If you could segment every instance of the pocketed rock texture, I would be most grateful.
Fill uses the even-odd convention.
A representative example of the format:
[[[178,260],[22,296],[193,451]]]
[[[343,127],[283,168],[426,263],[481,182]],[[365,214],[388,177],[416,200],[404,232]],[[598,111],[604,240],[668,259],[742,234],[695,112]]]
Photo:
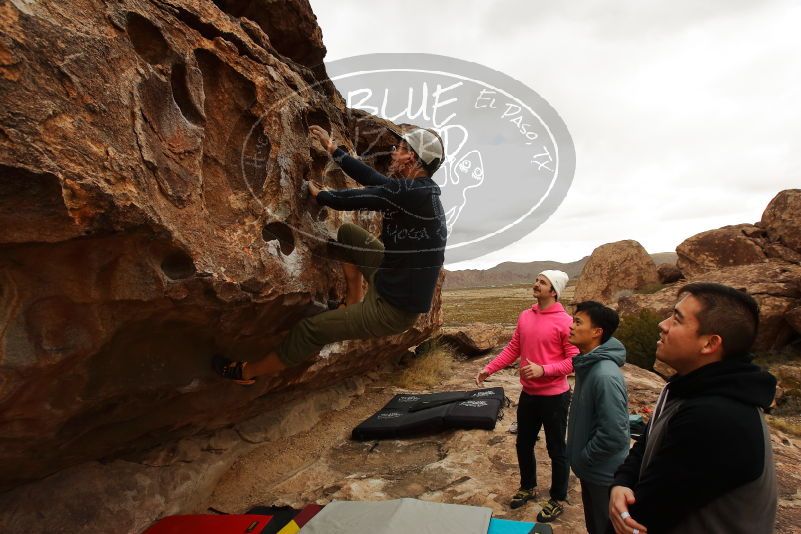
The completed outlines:
[[[166,0],[158,1],[0,2],[0,491],[89,460],[107,461],[237,422],[260,412],[260,396],[275,404],[290,393],[317,388],[363,372],[423,341],[441,321],[438,296],[431,312],[403,335],[376,340],[335,344],[305,368],[294,369],[245,389],[216,378],[208,364],[215,351],[251,360],[276,347],[289,327],[316,309],[311,303],[342,295],[345,285],[338,265],[324,254],[326,242],[346,220],[377,230],[378,218],[321,209],[301,196],[302,181],[315,177],[334,187],[354,186],[307,135],[313,123],[331,131],[336,142],[351,151],[372,147],[365,157],[380,166],[392,138],[379,129],[353,139],[357,123],[382,124],[363,115],[349,114],[320,63],[325,53],[319,27],[307,1]]]
[[[639,243],[633,240],[625,240],[603,245],[595,249],[582,270],[575,291],[574,302],[580,302],[586,300],[594,300],[606,303],[614,302],[623,294],[651,285],[660,283],[656,266],[653,260]]]

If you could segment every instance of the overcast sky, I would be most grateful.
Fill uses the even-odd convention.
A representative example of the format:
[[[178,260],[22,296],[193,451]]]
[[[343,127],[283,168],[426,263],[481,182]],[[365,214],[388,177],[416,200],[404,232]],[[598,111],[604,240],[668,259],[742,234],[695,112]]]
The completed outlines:
[[[420,52],[445,55],[476,62],[518,79],[544,97],[566,122],[576,148],[576,169],[573,185],[556,213],[531,234],[504,248],[472,261],[448,265],[450,269],[487,268],[504,261],[577,260],[603,243],[635,238],[650,252],[670,251],[690,235],[724,225],[758,221],[769,200],[780,190],[801,185],[801,0],[673,0],[615,0],[574,2],[411,0],[377,3],[364,0],[311,0],[328,52],[326,61],[375,52]]]

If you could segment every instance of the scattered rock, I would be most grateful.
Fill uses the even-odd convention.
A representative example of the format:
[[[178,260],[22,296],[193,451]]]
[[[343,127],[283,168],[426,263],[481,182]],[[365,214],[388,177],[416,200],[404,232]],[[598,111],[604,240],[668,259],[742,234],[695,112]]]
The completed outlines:
[[[220,480],[240,458],[265,443],[289,440],[300,433],[307,432],[335,410],[344,409],[365,392],[365,379],[349,379],[334,386],[302,395],[297,393],[287,401],[276,396],[259,406],[266,414],[239,424],[236,431],[226,427],[206,436],[195,436],[108,462],[89,462],[65,469],[42,480],[30,483],[0,494],[0,532],[65,532],[76,533],[141,532],[155,520],[165,515],[206,512],[206,504]]]
[[[595,300],[607,303],[614,303],[622,294],[631,293],[636,290],[660,283],[656,267],[653,261],[642,246],[634,240],[626,240],[603,245],[595,249],[583,269],[577,284],[574,298],[574,302],[579,302],[585,300]]]

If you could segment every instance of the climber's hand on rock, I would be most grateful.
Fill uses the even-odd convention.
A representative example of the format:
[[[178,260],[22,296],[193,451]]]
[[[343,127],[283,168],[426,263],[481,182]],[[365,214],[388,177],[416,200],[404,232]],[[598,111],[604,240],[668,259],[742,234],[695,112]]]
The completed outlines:
[[[328,133],[321,127],[316,125],[312,125],[314,126],[309,127],[309,132],[311,136],[319,141],[319,142],[326,150],[330,154],[334,152],[336,148]]]

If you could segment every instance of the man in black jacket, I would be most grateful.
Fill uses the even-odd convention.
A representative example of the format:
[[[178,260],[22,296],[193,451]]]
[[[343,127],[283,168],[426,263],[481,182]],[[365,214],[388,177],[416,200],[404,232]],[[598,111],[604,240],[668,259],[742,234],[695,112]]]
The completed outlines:
[[[609,514],[616,533],[636,534],[681,533],[765,533],[774,531],[777,501],[777,486],[770,439],[763,414],[774,398],[776,381],[774,377],[751,363],[750,350],[755,339],[758,323],[758,306],[752,297],[731,287],[710,283],[691,283],[682,288],[671,316],[659,324],[660,334],[655,357],[677,370],[661,393],[645,435],[635,445],[616,473],[610,495]]]
[[[444,257],[447,234],[446,220],[440,198],[440,189],[431,177],[444,159],[444,146],[439,136],[431,130],[417,128],[398,135],[399,140],[392,152],[388,178],[338,148],[320,126],[311,126],[310,132],[349,176],[365,187],[341,190],[322,190],[312,182],[308,183],[309,194],[320,205],[343,211],[361,210],[380,211],[384,215],[380,240],[355,224],[345,224],[339,228],[337,238],[344,260],[343,267],[347,285],[347,296],[341,307],[302,320],[292,328],[277,350],[254,362],[234,361],[219,355],[214,356],[212,366],[219,375],[244,385],[253,384],[255,377],[276,374],[288,367],[301,365],[328,343],[349,339],[362,339],[398,334],[412,326],[420,315],[429,311]],[[362,275],[368,282],[368,292],[362,296]]]

